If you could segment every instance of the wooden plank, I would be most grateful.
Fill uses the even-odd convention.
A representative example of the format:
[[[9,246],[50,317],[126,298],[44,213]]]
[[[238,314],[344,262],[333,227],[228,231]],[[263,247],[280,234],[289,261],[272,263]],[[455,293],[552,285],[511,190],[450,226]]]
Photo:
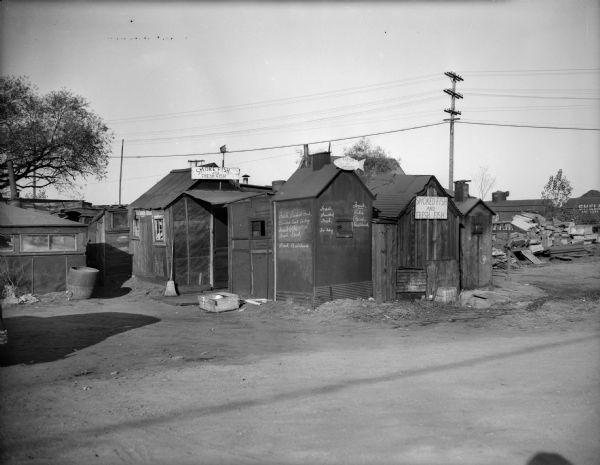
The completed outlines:
[[[530,261],[535,264],[540,264],[542,263],[530,250],[524,249],[522,251],[521,249],[521,254]]]

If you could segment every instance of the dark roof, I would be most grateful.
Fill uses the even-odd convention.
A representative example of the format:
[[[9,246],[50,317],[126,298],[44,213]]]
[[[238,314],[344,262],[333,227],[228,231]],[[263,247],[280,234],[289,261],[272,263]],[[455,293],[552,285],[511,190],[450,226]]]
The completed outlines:
[[[495,212],[479,198],[470,197],[461,202],[453,201],[463,216],[466,216],[474,208],[480,203],[494,216]]]
[[[184,191],[184,194],[213,205],[221,205],[261,195],[260,192],[229,191],[206,190],[195,189]]]
[[[327,187],[342,171],[333,164],[326,164],[319,169],[314,171],[312,167],[304,167],[297,169],[279,190],[272,200],[276,201],[290,200],[315,197],[319,196]],[[364,186],[362,180],[355,174],[357,180]]]
[[[593,197],[600,197],[600,191],[592,189],[582,195],[580,198]]]
[[[396,218],[404,211],[414,197],[424,192],[425,187],[432,178],[437,181],[433,175],[411,175],[383,174],[376,177],[370,181],[368,186],[372,193],[377,196],[373,203],[373,207],[379,210],[379,217]]]
[[[191,168],[174,170],[170,172],[136,200],[129,205],[129,208],[156,209],[160,209],[165,207],[173,201],[184,192],[192,188],[199,181],[191,178]]]
[[[1,203],[0,204],[0,225],[3,227],[42,227],[46,226],[55,227],[76,227],[83,228],[88,227],[84,224],[61,218],[43,211],[31,209],[25,209]]]
[[[207,180],[192,179],[191,174],[191,168],[181,169],[173,170],[137,199],[129,205],[129,208],[140,209],[164,209],[173,202],[185,192],[194,188],[195,186],[200,187]],[[261,191],[262,192],[271,190],[271,186],[259,186],[244,184],[238,187],[235,181],[228,180],[222,182],[227,184],[226,190],[232,191],[247,190]],[[210,163],[202,166],[215,167],[219,167],[214,163]],[[220,181],[211,180],[207,182],[214,184]]]

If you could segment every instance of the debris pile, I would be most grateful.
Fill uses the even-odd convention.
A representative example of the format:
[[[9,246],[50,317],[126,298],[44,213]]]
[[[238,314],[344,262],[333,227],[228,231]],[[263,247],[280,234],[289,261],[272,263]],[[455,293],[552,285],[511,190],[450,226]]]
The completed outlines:
[[[589,255],[591,247],[600,242],[599,238],[592,225],[578,225],[573,222],[566,221],[550,220],[539,214],[523,212],[513,216],[511,223],[512,229],[503,234],[496,234],[492,254],[494,268],[506,269],[508,260],[513,265],[518,266],[523,262],[538,264],[542,263],[540,256],[551,259],[568,260]]]

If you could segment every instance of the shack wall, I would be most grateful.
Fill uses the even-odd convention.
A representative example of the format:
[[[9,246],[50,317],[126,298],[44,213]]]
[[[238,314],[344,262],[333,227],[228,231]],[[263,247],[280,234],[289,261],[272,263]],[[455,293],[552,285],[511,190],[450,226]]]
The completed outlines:
[[[180,285],[187,285],[210,286],[211,244],[211,224],[212,216],[210,211],[194,199],[185,196],[180,198],[170,207],[172,215],[172,237],[174,241],[174,279]],[[169,255],[171,245],[169,241]]]
[[[315,241],[315,303],[342,298],[369,298],[372,294],[371,244],[372,198],[352,172],[341,172],[319,197],[316,203],[317,212],[313,222]]]
[[[0,228],[0,233],[12,238],[13,250],[0,252],[2,259],[0,267],[18,287],[21,292],[42,294],[50,292],[60,292],[66,290],[66,279],[70,266],[86,266],[86,259],[87,227],[78,228],[68,227],[40,227],[6,228]],[[21,247],[21,234],[34,235],[75,235],[76,243],[76,250],[56,252],[22,252]]]
[[[315,198],[275,202],[276,228],[276,299],[283,300],[290,298],[306,301],[312,303],[314,291],[314,220],[316,213]]]

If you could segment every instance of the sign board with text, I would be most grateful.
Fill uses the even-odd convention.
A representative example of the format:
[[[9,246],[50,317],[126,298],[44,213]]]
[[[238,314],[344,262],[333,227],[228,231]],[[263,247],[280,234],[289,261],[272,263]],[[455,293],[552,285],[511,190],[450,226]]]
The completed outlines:
[[[240,168],[216,167],[193,166],[191,169],[191,173],[192,179],[219,180],[239,180],[240,174]]]
[[[447,220],[448,198],[446,197],[440,197],[418,196],[416,198],[415,215],[415,219],[426,219],[428,220],[441,219]]]

